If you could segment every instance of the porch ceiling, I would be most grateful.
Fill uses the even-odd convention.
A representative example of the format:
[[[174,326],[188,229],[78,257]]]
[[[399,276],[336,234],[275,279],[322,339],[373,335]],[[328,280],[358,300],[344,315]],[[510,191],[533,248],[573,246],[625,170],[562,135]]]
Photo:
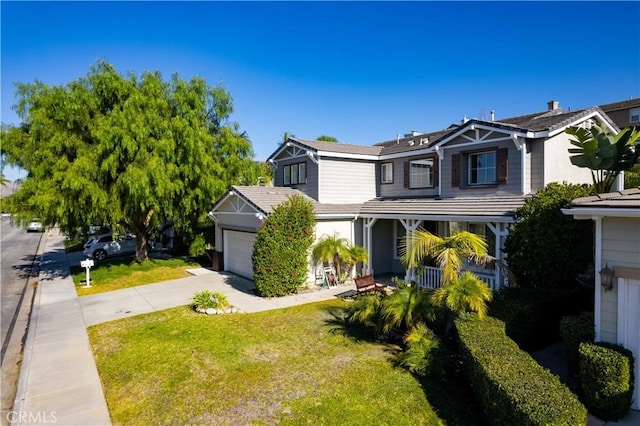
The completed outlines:
[[[446,216],[459,217],[468,216],[513,218],[515,210],[524,205],[525,197],[480,197],[478,198],[466,198],[426,199],[422,198],[404,199],[375,199],[364,203],[360,212],[362,216],[391,215],[401,215],[432,216],[441,217]]]

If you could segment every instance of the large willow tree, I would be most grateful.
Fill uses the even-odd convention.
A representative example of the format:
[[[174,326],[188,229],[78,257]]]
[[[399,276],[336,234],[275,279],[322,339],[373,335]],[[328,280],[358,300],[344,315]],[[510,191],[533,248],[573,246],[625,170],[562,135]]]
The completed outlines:
[[[196,76],[187,82],[174,73],[170,80],[164,80],[159,72],[121,75],[108,63],[98,62],[85,77],[60,86],[50,86],[40,82],[17,84],[17,103],[14,107],[22,121],[21,125],[5,127],[2,133],[2,151],[9,163],[27,170],[28,176],[10,201],[12,209],[25,217],[40,216],[46,225],[58,223],[64,231],[97,223],[121,224],[138,237],[136,260],[141,261],[147,258],[147,238],[160,218],[170,218],[177,228],[188,234],[202,217],[231,184],[254,183],[255,168],[251,143],[239,130],[238,124],[228,121],[233,108],[230,94],[222,86],[212,87]]]

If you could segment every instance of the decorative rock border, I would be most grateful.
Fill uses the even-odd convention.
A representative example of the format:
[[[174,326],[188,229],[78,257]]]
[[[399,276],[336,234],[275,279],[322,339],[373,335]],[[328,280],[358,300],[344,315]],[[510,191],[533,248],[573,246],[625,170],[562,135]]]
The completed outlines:
[[[240,310],[235,307],[231,306],[223,309],[216,309],[212,308],[204,309],[199,308],[195,309],[196,312],[205,314],[210,315],[214,315],[239,313],[243,313],[244,312]]]

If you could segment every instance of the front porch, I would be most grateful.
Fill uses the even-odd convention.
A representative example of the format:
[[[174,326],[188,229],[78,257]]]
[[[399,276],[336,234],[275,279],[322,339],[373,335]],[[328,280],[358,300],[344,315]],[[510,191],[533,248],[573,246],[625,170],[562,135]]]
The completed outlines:
[[[436,217],[428,214],[421,217],[414,216],[394,217],[363,217],[363,246],[369,253],[369,263],[363,265],[362,274],[374,274],[378,276],[390,274],[397,276],[404,276],[405,281],[414,281],[419,288],[434,289],[441,287],[441,272],[438,267],[430,266],[424,266],[407,270],[400,261],[399,248],[403,239],[419,229],[425,229],[435,235],[449,236],[459,231],[468,231],[483,236],[488,243],[488,254],[495,258],[494,265],[487,267],[481,267],[474,265],[468,265],[462,268],[473,272],[493,290],[497,290],[509,283],[503,269],[504,259],[502,248],[505,239],[508,234],[508,224],[513,221],[513,217],[505,217],[501,218],[477,216],[472,217],[466,216]]]
[[[428,266],[424,266],[417,269],[414,280],[418,288],[431,289],[436,289],[442,286],[441,277],[441,272],[440,268]],[[492,270],[480,268],[469,267],[462,270],[468,270],[472,272],[480,279],[485,282],[490,289],[494,291],[498,290],[506,284],[506,276],[503,280],[501,285],[499,285],[500,281],[496,276],[496,273]]]

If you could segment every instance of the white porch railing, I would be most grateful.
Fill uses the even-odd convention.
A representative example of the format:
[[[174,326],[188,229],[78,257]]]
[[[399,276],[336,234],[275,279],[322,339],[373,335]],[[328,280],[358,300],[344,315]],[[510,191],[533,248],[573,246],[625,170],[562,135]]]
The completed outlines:
[[[427,266],[425,267],[416,268],[415,278],[418,288],[433,289],[438,289],[441,285],[441,272],[440,268]],[[486,270],[482,271],[476,268],[473,268],[472,272],[488,285],[487,286],[493,290],[498,290],[499,285],[496,281],[496,277],[493,271]]]

